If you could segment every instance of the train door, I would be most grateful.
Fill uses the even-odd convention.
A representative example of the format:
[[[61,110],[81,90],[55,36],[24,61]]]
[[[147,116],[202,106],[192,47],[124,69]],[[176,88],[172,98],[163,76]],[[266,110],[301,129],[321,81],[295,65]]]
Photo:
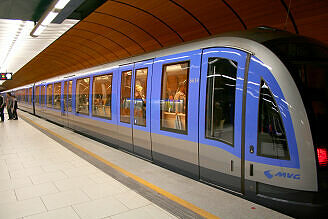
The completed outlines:
[[[63,122],[64,126],[69,127],[69,113],[73,112],[72,111],[72,80],[68,80],[63,82],[64,84],[64,86],[62,86],[62,104],[61,111],[63,119]]]
[[[132,82],[133,80],[133,88],[132,90],[133,102],[131,110],[131,116],[133,119],[132,125],[133,127],[133,148],[135,153],[152,160],[151,149],[150,122],[150,100],[151,88],[152,68],[153,60],[147,60],[139,63],[135,63],[134,68]]]
[[[41,94],[40,98],[41,96],[41,100],[40,103],[41,101],[40,108],[40,114],[43,118],[45,115],[44,113],[45,109],[45,97],[46,99],[45,93],[46,95],[45,90],[45,84],[41,84],[43,85],[40,85],[41,89]]]
[[[35,105],[36,99],[36,88],[35,83],[32,88],[33,88],[33,99],[32,103],[33,115],[35,115],[35,107],[36,103]]]
[[[118,83],[120,84],[118,92],[119,99],[120,103],[118,106],[118,113],[119,117],[118,122],[118,139],[120,139],[119,145],[125,149],[129,151],[133,152],[132,131],[132,123],[133,117],[131,113],[132,103],[132,92],[131,85],[133,84],[132,79],[133,67],[133,63],[128,65],[120,66],[119,71],[119,78]]]
[[[242,140],[242,112],[243,90],[247,53],[236,49],[226,48],[212,48],[203,50],[202,60],[201,81],[199,111],[199,155],[200,179],[207,182],[239,192],[243,192],[243,177]]]
[[[40,111],[40,87],[42,86],[35,86],[35,98],[36,96],[35,101],[35,114],[38,115],[39,115]]]
[[[27,110],[31,113],[33,113],[33,100],[34,102],[33,94],[34,96],[33,89],[34,91],[33,87],[29,87],[31,88],[28,88],[29,92],[29,98],[28,105],[29,103],[28,108],[30,110]]]
[[[301,182],[301,174],[297,146],[293,126],[289,112],[289,105],[286,101],[280,87],[271,72],[268,66],[263,63],[255,57],[251,57],[249,68],[247,88],[245,124],[245,191],[251,194],[259,193],[272,196],[272,187],[267,185],[273,185],[288,188],[293,188]]]
[[[201,57],[201,50],[192,51],[176,54],[154,59],[153,69],[152,84],[151,96],[152,94],[151,111],[151,127],[152,149],[153,160],[160,164],[176,171],[194,178],[199,178],[198,153],[198,134],[199,84]]]
[[[61,113],[63,124],[64,126],[68,127],[68,120],[67,116],[68,118],[67,111],[67,97],[68,85],[68,81],[63,81],[65,82],[62,82],[64,86],[62,86],[61,98],[62,100],[61,105],[62,103],[61,108]]]

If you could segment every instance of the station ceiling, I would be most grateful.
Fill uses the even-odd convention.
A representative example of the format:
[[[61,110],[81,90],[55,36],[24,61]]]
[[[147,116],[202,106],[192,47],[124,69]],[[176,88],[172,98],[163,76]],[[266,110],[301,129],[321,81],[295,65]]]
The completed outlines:
[[[13,19],[27,21],[38,21],[50,5],[52,2],[52,0],[0,0],[0,19]],[[80,20],[84,18],[107,0],[71,0],[72,3],[67,6],[74,10],[65,18],[70,19],[76,19]]]
[[[11,81],[7,81],[2,85],[9,89],[48,78],[130,57],[193,40],[208,37],[226,32],[249,29],[259,26],[268,26],[286,30],[298,34],[314,38],[328,45],[328,0],[252,0],[248,1],[238,0],[135,0],[108,0],[73,27],[18,71]]]

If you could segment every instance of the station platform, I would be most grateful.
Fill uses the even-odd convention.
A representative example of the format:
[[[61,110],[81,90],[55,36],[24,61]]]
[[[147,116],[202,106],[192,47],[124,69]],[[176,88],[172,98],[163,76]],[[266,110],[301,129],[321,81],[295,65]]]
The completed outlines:
[[[290,218],[285,215],[218,189],[178,174],[158,166],[150,162],[86,137],[75,132],[42,119],[25,112],[19,111],[19,120],[5,120],[0,126],[0,218],[27,218],[31,219],[42,218],[80,218],[84,219],[99,218],[117,219],[124,218],[223,218]]]

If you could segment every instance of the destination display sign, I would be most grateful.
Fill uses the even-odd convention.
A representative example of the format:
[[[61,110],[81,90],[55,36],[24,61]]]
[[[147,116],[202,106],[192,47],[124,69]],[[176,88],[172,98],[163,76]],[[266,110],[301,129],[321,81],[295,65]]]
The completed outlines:
[[[0,73],[0,80],[12,80],[12,73]]]

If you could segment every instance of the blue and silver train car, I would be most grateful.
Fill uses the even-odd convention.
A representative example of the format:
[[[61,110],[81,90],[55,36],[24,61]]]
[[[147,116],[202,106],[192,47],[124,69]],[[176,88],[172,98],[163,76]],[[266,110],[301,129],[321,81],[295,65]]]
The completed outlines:
[[[294,216],[319,215],[321,210],[327,207],[327,195],[328,148],[325,124],[328,124],[327,113],[328,51],[327,47],[313,40],[279,30],[261,28],[255,30],[233,33],[185,44],[74,73],[35,84],[32,92],[29,87],[17,91],[25,94],[25,103],[20,102],[20,108],[32,112],[25,105],[34,105],[35,114],[143,157],[165,167],[240,196]]]
[[[9,92],[16,97],[16,98],[19,103],[19,109],[23,110],[30,113],[34,114],[34,106],[35,102],[34,97],[35,99],[34,88],[34,84],[30,84],[20,87],[7,91],[8,92]]]

